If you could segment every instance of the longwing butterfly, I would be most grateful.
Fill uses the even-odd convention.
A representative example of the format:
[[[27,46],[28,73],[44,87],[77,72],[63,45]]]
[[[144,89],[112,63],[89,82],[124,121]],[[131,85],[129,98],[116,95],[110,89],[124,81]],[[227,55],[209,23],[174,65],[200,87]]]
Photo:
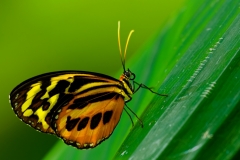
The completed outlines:
[[[93,148],[109,137],[112,133],[119,121],[126,102],[130,101],[132,99],[132,95],[140,88],[146,88],[152,92],[165,97],[166,95],[156,93],[146,86],[138,83],[134,81],[135,75],[129,69],[125,70],[125,60],[128,43],[133,30],[130,32],[126,43],[124,55],[122,54],[120,40],[120,22],[118,22],[118,42],[121,58],[122,65],[124,71],[119,80],[103,74],[83,71],[62,71],[43,74],[29,79],[23,82],[13,89],[10,95],[10,102],[15,113],[21,120],[38,131],[54,134],[63,139],[65,143],[81,149]],[[137,88],[133,87],[138,84]]]

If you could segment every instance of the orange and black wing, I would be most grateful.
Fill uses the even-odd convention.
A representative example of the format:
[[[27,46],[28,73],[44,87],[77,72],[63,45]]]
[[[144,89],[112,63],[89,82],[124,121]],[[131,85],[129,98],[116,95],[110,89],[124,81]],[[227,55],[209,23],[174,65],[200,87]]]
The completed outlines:
[[[63,139],[65,143],[81,149],[93,148],[105,139],[109,137],[115,128],[119,121],[121,116],[124,105],[124,100],[122,96],[113,91],[115,89],[111,87],[112,91],[93,94],[94,95],[88,95],[80,94],[76,96],[70,101],[58,110],[55,115],[52,126],[54,126],[54,131],[55,129],[57,135]]]
[[[56,118],[56,112],[61,107],[75,99],[78,96],[84,93],[92,94],[96,91],[102,91],[115,90],[117,87],[120,91],[119,81],[111,77],[101,74],[91,72],[77,71],[61,71],[59,72],[55,72],[44,74],[37,76],[25,81],[16,87],[10,94],[10,102],[14,111],[19,118],[26,123],[32,127],[42,132],[55,134],[55,131],[51,125],[53,118],[53,114]],[[107,90],[104,88],[108,88]]]

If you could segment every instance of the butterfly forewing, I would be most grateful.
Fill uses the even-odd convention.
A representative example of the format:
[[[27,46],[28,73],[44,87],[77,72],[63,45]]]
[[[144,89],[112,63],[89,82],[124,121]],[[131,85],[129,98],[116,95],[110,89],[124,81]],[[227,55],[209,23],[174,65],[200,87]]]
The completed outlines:
[[[11,92],[10,97],[11,104],[13,109],[17,116],[21,119],[26,123],[36,129],[43,132],[56,134],[52,124],[53,116],[57,117],[56,111],[59,111],[64,105],[71,104],[76,96],[81,95],[94,94],[95,91],[100,92],[104,90],[105,86],[109,86],[113,88],[116,92],[120,93],[119,81],[111,77],[101,74],[89,72],[79,71],[63,71],[61,72],[54,72],[40,75],[32,78],[24,82],[19,85]],[[66,122],[60,122],[62,123],[66,125]],[[90,118],[93,115],[89,115]],[[78,115],[78,113],[74,113]]]

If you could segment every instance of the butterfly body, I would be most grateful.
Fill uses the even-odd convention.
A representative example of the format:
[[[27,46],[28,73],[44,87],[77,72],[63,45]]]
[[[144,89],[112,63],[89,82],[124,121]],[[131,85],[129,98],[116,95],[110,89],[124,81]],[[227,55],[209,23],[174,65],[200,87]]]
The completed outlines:
[[[78,148],[89,148],[95,146],[105,139],[109,137],[119,121],[125,102],[130,99],[132,94],[134,92],[127,76],[123,74],[119,80],[106,75],[92,72],[78,71],[59,71],[40,75],[25,81],[19,85],[11,92],[10,96],[11,104],[17,116],[30,126],[42,132],[55,134],[63,139],[65,143],[70,144]]]

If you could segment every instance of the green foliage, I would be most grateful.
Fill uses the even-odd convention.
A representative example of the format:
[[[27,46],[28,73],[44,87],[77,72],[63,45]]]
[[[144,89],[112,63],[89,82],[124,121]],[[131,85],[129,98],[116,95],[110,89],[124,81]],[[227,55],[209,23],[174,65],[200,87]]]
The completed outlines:
[[[239,124],[240,120],[240,54],[239,50],[240,44],[240,19],[238,1],[228,0],[226,1],[216,1],[209,4],[209,1],[205,1],[201,4],[194,3],[188,4],[185,10],[179,14],[175,21],[161,33],[149,49],[147,53],[156,52],[155,56],[152,60],[151,64],[157,64],[152,74],[159,76],[170,71],[159,90],[169,94],[168,98],[155,96],[144,112],[141,117],[145,125],[143,129],[138,126],[134,127],[124,142],[115,156],[115,159],[207,159],[225,159],[239,158],[240,140],[240,128]],[[170,54],[171,60],[164,59],[165,54]],[[161,69],[162,64],[166,64],[165,70]],[[174,42],[170,41],[172,37]],[[164,44],[166,49],[162,48]],[[138,63],[144,63],[144,60]]]

